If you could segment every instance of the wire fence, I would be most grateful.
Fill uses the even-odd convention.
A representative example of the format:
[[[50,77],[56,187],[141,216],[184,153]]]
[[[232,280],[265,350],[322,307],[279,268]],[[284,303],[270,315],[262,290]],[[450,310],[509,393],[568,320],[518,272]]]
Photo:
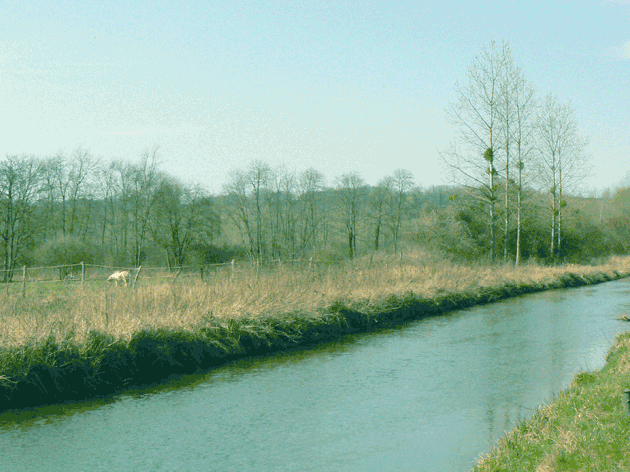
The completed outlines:
[[[0,269],[0,282],[4,282],[7,287],[21,285],[24,294],[29,284],[44,284],[102,283],[113,282],[117,285],[121,284],[134,287],[139,278],[152,280],[165,279],[198,279],[202,281],[208,281],[218,277],[226,277],[230,280],[238,274],[268,272],[278,272],[288,268],[294,269],[313,270],[319,267],[328,266],[331,262],[311,260],[281,260],[237,262],[233,260],[227,263],[207,264],[201,264],[188,266],[162,267],[132,267],[86,264],[84,262],[51,266],[30,267],[26,266],[12,269]],[[118,277],[114,274],[123,272]]]

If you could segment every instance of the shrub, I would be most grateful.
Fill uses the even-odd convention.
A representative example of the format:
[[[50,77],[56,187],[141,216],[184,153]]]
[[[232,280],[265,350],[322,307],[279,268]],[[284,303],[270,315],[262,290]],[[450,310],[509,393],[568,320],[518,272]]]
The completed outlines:
[[[40,264],[45,266],[78,264],[84,262],[87,264],[93,264],[101,262],[102,256],[100,248],[96,247],[90,247],[78,238],[70,236],[64,236],[64,237],[46,242],[35,251],[35,261]],[[70,272],[70,268],[60,268],[60,278],[64,277]]]

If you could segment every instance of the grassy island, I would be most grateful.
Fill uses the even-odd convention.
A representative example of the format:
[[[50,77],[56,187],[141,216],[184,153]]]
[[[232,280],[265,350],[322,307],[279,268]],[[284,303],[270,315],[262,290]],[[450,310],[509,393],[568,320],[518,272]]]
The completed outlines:
[[[433,259],[429,255],[417,252],[412,254],[371,256],[336,265],[232,271],[207,273],[203,281],[181,278],[158,282],[140,278],[135,289],[110,286],[101,281],[29,288],[25,297],[20,290],[3,290],[0,299],[0,410],[74,401],[115,393],[130,387],[159,383],[174,375],[198,372],[237,358],[312,345],[336,339],[347,334],[370,331],[400,324],[425,316],[536,291],[598,283],[630,275],[630,258],[616,257],[597,265],[571,265],[549,267],[527,264],[516,268],[505,265],[465,265]]]

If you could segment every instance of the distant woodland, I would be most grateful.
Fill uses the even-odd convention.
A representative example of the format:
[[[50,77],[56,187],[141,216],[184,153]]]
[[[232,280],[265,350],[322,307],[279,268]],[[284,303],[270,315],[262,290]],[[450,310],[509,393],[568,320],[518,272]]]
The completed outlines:
[[[581,195],[581,183],[589,171],[587,140],[580,132],[572,104],[561,102],[553,93],[541,98],[514,62],[507,42],[488,44],[470,66],[464,80],[455,84],[455,99],[447,106],[447,115],[457,133],[457,139],[439,152],[451,185],[423,189],[416,185],[412,172],[400,168],[373,186],[366,184],[359,172],[346,173],[327,183],[322,173],[314,168],[298,173],[257,161],[232,172],[220,195],[210,195],[199,187],[191,187],[160,171],[158,148],[147,149],[133,162],[102,162],[83,147],[45,157],[9,155],[0,162],[0,249],[4,281],[12,280],[14,268],[84,262],[125,267],[145,265],[176,267],[219,263],[236,260],[264,263],[273,260],[302,260],[339,261],[380,251],[401,252],[413,247],[434,253],[437,257],[510,262],[534,261],[549,264],[585,261],[610,254],[627,253],[630,236],[630,187],[622,185],[616,190],[589,197]]]
[[[0,246],[6,282],[12,278],[11,268],[83,262],[127,267],[140,265],[177,266],[220,263],[234,259],[243,261],[306,260],[338,261],[378,251],[402,252],[416,246],[444,257],[468,260],[492,259],[492,241],[487,202],[474,197],[464,186],[417,187],[411,172],[401,169],[384,178],[375,186],[366,185],[359,173],[347,173],[327,184],[320,172],[313,168],[299,174],[254,161],[247,169],[234,170],[221,195],[209,195],[201,189],[188,186],[159,170],[158,149],[146,150],[135,163],[115,162],[104,164],[80,147],[67,156],[60,152],[52,157],[8,156],[0,163]],[[553,232],[549,190],[530,185],[521,189],[520,232],[520,258],[548,263],[584,261],[594,257],[627,252],[630,239],[630,188],[622,188],[595,198],[564,194],[553,219],[562,221],[562,233]],[[516,260],[517,220],[508,216],[516,211],[517,198],[511,198],[507,207],[497,204],[494,215],[499,223],[496,227],[495,253],[513,264]]]

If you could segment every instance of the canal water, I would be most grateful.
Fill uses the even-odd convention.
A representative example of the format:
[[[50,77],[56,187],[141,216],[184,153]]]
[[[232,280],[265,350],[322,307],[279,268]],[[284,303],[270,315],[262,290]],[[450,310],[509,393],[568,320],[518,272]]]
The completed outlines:
[[[630,279],[593,286],[537,293],[413,322],[401,328],[353,336],[312,349],[231,363],[204,375],[186,377],[155,389],[127,392],[108,400],[44,408],[0,416],[0,469],[11,471],[445,471],[469,471],[481,453],[488,453],[504,433],[529,416],[539,404],[552,401],[554,394],[567,387],[576,372],[601,368],[616,335],[628,327],[615,318],[630,311]]]

